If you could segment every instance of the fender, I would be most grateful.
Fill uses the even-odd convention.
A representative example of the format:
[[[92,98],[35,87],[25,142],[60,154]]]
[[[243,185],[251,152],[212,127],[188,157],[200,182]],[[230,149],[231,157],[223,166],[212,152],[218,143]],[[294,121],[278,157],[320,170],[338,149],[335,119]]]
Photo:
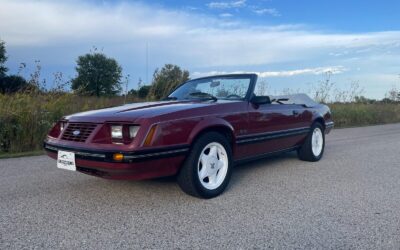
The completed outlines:
[[[199,134],[204,131],[213,128],[221,128],[226,129],[230,131],[233,137],[233,142],[237,141],[236,140],[236,137],[233,126],[225,120],[221,118],[215,117],[207,117],[207,119],[203,119],[198,123],[196,125],[192,130],[188,138],[187,144],[192,144],[192,143]]]
[[[326,130],[327,135],[332,129],[334,124],[334,123],[332,120],[332,119],[331,113],[329,107],[320,105],[319,110],[313,112],[312,123],[316,121],[318,121],[323,125]]]

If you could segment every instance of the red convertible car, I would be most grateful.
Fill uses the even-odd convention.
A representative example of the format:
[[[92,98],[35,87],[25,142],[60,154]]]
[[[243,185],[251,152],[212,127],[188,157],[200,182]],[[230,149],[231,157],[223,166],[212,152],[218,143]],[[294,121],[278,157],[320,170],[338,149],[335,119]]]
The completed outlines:
[[[316,103],[305,95],[283,96],[257,96],[254,92],[258,76],[254,74],[232,74],[200,78],[188,81],[180,85],[162,101],[129,104],[123,106],[79,113],[64,117],[51,129],[44,143],[44,147],[50,157],[57,159],[57,167],[111,179],[143,179],[176,175],[179,186],[188,194],[204,198],[212,198],[222,193],[228,184],[234,165],[278,153],[296,150],[300,159],[307,161],[319,161],[324,153],[325,136],[334,126],[328,106]]]

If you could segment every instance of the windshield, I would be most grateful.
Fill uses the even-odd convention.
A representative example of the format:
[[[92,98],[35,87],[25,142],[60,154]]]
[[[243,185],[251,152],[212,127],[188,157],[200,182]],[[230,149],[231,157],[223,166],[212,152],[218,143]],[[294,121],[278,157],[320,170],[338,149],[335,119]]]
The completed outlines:
[[[179,87],[166,98],[169,99],[173,99],[177,100],[188,99],[211,99],[216,100],[220,99],[231,100],[240,100],[244,99],[248,91],[250,85],[251,79],[249,76],[229,76],[227,77],[213,77],[194,80],[189,81],[185,83]]]

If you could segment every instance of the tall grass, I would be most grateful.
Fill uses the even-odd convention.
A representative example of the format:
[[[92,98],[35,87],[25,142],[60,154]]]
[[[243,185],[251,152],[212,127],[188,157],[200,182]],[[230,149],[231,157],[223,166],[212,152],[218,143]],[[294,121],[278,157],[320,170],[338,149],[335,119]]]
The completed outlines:
[[[341,103],[329,104],[332,112],[334,123],[335,121],[335,127],[341,128],[346,127],[362,126],[400,122],[400,103],[383,103],[379,102],[377,103],[368,104],[362,103]]]
[[[17,152],[32,151],[40,149],[46,134],[55,122],[65,115],[89,110],[102,108],[121,105],[125,102],[124,97],[105,98],[87,97],[78,96],[73,94],[55,94],[57,93],[47,94],[18,93],[11,95],[0,95],[0,152]],[[138,100],[130,98],[126,101],[131,102]]]
[[[60,94],[54,93],[41,94],[39,93],[19,93],[11,95],[0,95],[0,153],[11,153],[40,150],[42,146],[42,143],[48,131],[57,120],[66,115],[89,110],[121,105],[124,103],[124,97],[104,98],[78,96],[73,94],[67,93]],[[336,103],[329,105],[332,111],[336,127],[362,126],[367,125],[400,122],[400,104],[390,103],[375,103],[371,104],[355,103]],[[127,102],[135,102],[140,101],[129,96]]]

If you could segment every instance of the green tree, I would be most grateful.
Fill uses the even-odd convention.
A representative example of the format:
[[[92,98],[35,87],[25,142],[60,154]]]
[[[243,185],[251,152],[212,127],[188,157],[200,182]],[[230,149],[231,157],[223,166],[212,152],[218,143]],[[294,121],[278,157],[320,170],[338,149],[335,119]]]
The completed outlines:
[[[136,97],[138,94],[138,90],[132,89],[128,91],[128,95],[131,96],[132,96]]]
[[[140,88],[137,93],[138,95],[138,97],[143,99],[148,97],[151,87],[152,86],[147,85],[145,85],[141,87]]]
[[[378,102],[374,99],[367,98],[363,96],[355,96],[354,98],[354,102],[356,103],[371,104]]]
[[[78,57],[76,70],[78,74],[76,78],[72,80],[72,89],[78,93],[85,95],[98,96],[112,96],[120,93],[122,89],[121,84],[122,72],[122,68],[114,58],[108,58],[104,53],[89,53]]]
[[[0,78],[2,78],[6,76],[6,73],[8,69],[4,65],[7,59],[6,53],[5,42],[1,40],[0,41]]]
[[[5,94],[11,94],[20,91],[33,89],[33,85],[32,87],[23,77],[15,75],[9,75],[11,76],[6,76],[2,78],[0,78],[0,93]]]
[[[386,97],[382,99],[381,102],[384,103],[389,103],[387,104],[395,103],[395,101],[389,98]]]
[[[399,90],[396,86],[392,86],[392,87],[387,93],[385,96],[387,98],[393,101],[393,102],[400,101],[400,88]]]
[[[153,80],[150,91],[150,96],[155,99],[160,99],[167,96],[172,90],[176,88],[179,84],[189,80],[189,72],[186,70],[182,70],[179,66],[171,64],[167,64],[160,70],[156,69],[153,76]]]
[[[128,92],[128,96],[129,95],[136,97],[138,96],[138,93],[140,89],[143,85],[142,85],[143,83],[141,78],[139,78],[137,85],[138,86],[137,89],[132,89]],[[148,92],[146,92],[145,97],[146,97]]]

